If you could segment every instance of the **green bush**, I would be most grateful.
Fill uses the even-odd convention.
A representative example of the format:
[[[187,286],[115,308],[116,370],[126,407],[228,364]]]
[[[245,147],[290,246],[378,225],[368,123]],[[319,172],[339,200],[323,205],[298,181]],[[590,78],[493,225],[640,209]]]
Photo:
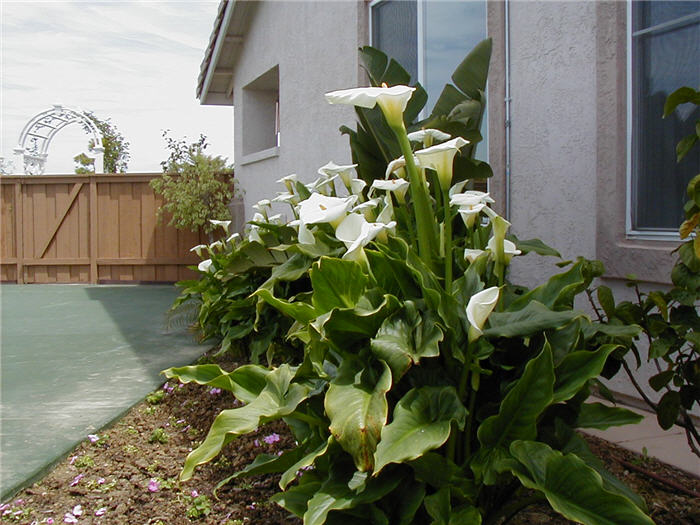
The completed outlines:
[[[207,146],[206,138],[203,134],[196,142],[189,144],[184,140],[175,140],[165,131],[163,135],[170,153],[169,158],[161,163],[164,174],[151,180],[150,184],[157,194],[163,195],[164,203],[158,211],[158,215],[161,220],[164,212],[170,213],[171,218],[168,224],[177,228],[196,232],[201,229],[210,234],[216,227],[210,220],[229,220],[231,216],[228,205],[233,196],[233,168],[228,164],[226,159],[219,156],[214,157],[205,153]]]

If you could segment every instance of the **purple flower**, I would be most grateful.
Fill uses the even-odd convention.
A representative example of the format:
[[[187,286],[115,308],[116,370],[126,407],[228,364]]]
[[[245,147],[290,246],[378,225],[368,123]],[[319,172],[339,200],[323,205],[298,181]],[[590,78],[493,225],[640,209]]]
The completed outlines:
[[[64,516],[64,523],[78,523],[78,521],[76,517],[72,514],[70,513],[66,513]]]
[[[89,439],[91,443],[96,443],[98,440],[99,442],[99,436],[97,435],[92,434],[87,436]]]
[[[255,439],[254,441],[254,445],[257,447],[261,446],[260,445],[260,443],[258,439]]]
[[[104,479],[106,478],[98,478],[97,483],[100,484],[104,484],[106,480]]]
[[[246,506],[246,508],[251,509],[249,510],[254,510],[256,508],[256,504],[257,503],[253,502],[251,504]]]
[[[82,515],[83,513],[82,507],[81,505],[77,505],[73,507],[72,513],[73,515],[78,516]]]
[[[80,473],[82,474],[79,474],[71,481],[70,486],[72,487],[77,485],[84,476],[84,474]]]
[[[157,480],[152,478],[149,483],[148,486],[148,490],[151,492],[158,492],[160,487],[159,488],[159,484]]]
[[[219,388],[213,387],[215,388],[211,388],[209,392],[212,395],[217,395],[221,393],[223,391]]]
[[[199,494],[197,490],[192,490],[190,494],[191,496],[191,497],[195,498],[199,496]]]
[[[18,499],[15,501],[15,505],[20,506],[24,504],[25,503],[23,499]]]
[[[79,456],[74,456],[70,458],[69,464],[72,465],[73,465],[76,460],[78,457]]]
[[[95,516],[101,516],[105,514],[107,509],[105,508],[107,507],[103,507],[95,511]]]
[[[48,519],[47,517],[46,523],[50,525],[53,525],[55,523],[53,518],[49,517]]]
[[[0,505],[0,511],[4,511],[8,509],[9,509],[10,505],[8,504],[4,504]]]
[[[263,438],[266,443],[268,444],[272,444],[280,441],[280,437],[277,433],[273,433]]]

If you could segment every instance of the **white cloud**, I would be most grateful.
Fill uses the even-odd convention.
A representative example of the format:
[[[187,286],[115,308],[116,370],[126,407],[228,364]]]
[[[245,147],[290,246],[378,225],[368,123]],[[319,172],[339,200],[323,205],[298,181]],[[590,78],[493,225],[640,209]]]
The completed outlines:
[[[110,118],[130,143],[131,160],[129,172],[160,171],[160,163],[167,155],[161,135],[162,129],[171,129],[175,137],[185,135],[194,140],[202,133],[208,136],[211,154],[233,157],[233,125],[232,108],[200,106],[194,96],[199,68],[217,12],[218,1],[133,2],[3,1],[1,6],[2,34],[2,78],[0,82],[0,111],[2,116],[0,154],[10,159],[22,128],[31,117],[57,103],[92,111],[100,118]],[[57,135],[49,151],[48,170],[72,171],[73,148],[80,147],[80,132],[66,129]]]

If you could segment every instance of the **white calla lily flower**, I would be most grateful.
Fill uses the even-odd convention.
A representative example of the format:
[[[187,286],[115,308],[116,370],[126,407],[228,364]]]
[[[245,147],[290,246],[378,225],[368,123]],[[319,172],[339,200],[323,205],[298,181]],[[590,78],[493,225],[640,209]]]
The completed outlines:
[[[212,251],[217,250],[222,250],[224,247],[223,242],[219,240],[214,242],[209,245],[209,249]]]
[[[315,244],[315,238],[313,234],[304,223],[300,220],[294,220],[290,222],[289,221],[288,226],[297,228],[298,234],[298,240],[300,244]]]
[[[285,176],[275,182],[285,184],[288,192],[295,195],[295,185],[298,180],[298,176],[293,173],[292,174]]]
[[[378,104],[388,123],[392,127],[404,127],[403,120],[403,114],[412,95],[416,88],[403,85],[391,86],[355,88],[330,92],[325,95],[327,101],[332,104],[337,104],[352,105],[367,108],[373,108]]]
[[[241,236],[237,231],[230,236],[226,239],[226,243],[234,244],[234,245],[241,241]]]
[[[449,141],[428,148],[416,151],[415,155],[418,159],[421,166],[425,168],[433,168],[437,173],[441,188],[445,190],[449,188],[451,183],[452,178],[453,160],[460,148],[470,142],[461,137],[457,137]]]
[[[355,203],[358,197],[354,195],[344,198],[324,196],[318,193],[313,193],[309,198],[301,202],[299,206],[299,218],[305,224],[329,223],[333,224],[337,224],[344,218],[348,211]]]
[[[474,294],[469,300],[466,309],[467,318],[470,324],[469,333],[469,341],[471,342],[479,338],[483,333],[483,326],[496,305],[500,294],[500,289],[497,287],[491,287]]]
[[[347,251],[343,256],[344,259],[355,260],[363,260],[364,256],[364,252],[363,248],[377,236],[384,229],[395,226],[395,224],[369,223],[361,214],[349,214],[340,224],[336,231],[336,237],[346,245]]]
[[[353,178],[349,182],[348,190],[354,195],[361,197],[361,191],[366,187],[366,183],[363,179]]]
[[[405,195],[411,183],[404,179],[375,179],[372,184],[371,188],[373,189],[391,192],[395,194],[399,203],[405,203]]]
[[[386,195],[383,200],[384,206],[381,212],[377,217],[376,222],[388,224],[394,221],[394,209],[392,201],[390,196]]]
[[[212,272],[215,270],[212,266],[212,261],[211,259],[207,259],[202,261],[198,264],[198,270],[202,272]]]
[[[406,173],[405,170],[405,160],[403,156],[398,158],[391,161],[387,166],[385,173],[385,179],[389,179],[392,173],[394,173],[401,178],[405,178]],[[414,165],[418,166],[419,164],[417,157],[413,156]]]
[[[210,219],[209,222],[213,225],[222,227],[228,234],[228,230],[230,225],[232,221],[230,220],[218,220]]]
[[[505,264],[509,264],[513,256],[522,254],[521,250],[517,249],[516,245],[511,241],[504,239],[503,242],[503,251],[505,259]],[[487,249],[491,250],[494,253],[496,253],[496,238],[492,236],[489,240],[487,244]]]
[[[331,161],[317,170],[320,175],[325,175],[329,177],[337,174],[341,179],[344,185],[349,189],[351,180],[353,179],[353,171],[357,166],[357,164],[345,165],[337,165]]]
[[[374,220],[375,216],[374,211],[381,201],[381,199],[376,198],[370,199],[353,207],[350,211],[352,213],[361,213],[369,221]]]
[[[195,252],[200,258],[202,255],[202,250],[206,249],[209,247],[208,246],[204,244],[200,244],[193,247],[188,251],[193,252]]]
[[[464,250],[464,258],[471,263],[475,261],[475,260],[485,252],[484,250],[476,249],[470,249],[468,248]]]
[[[426,147],[431,145],[436,142],[443,142],[450,139],[451,135],[436,129],[429,128],[425,129],[422,129],[408,134],[409,141],[414,142],[426,144]]]

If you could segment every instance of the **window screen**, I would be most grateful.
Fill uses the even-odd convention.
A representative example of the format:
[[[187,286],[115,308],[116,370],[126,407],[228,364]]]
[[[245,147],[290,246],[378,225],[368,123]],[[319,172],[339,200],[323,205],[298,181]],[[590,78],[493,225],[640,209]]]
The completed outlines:
[[[698,109],[692,104],[681,105],[674,114],[662,120],[664,103],[668,95],[680,87],[689,86],[697,89],[700,84],[700,1],[652,1],[636,2],[632,2],[632,189],[632,227],[636,230],[676,230],[683,219],[682,207],[686,199],[685,189],[689,180],[700,171],[700,148],[695,148],[680,164],[676,163],[675,145],[685,136],[695,132],[695,122],[698,118]]]

